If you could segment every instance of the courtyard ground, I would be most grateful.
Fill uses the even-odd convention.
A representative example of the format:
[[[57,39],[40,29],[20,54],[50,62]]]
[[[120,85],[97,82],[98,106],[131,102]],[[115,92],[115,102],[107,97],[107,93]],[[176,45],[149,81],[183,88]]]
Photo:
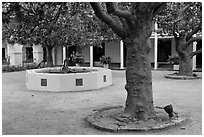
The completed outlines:
[[[189,134],[193,135],[202,134],[202,80],[173,80],[164,78],[165,74],[174,73],[171,71],[153,71],[153,83],[154,105],[157,106],[164,106],[169,104],[173,105],[175,112],[185,114],[189,120],[183,125],[159,131],[137,132],[116,133],[103,131],[96,129],[87,124],[84,120],[88,115],[94,112],[93,110],[99,109],[105,107],[123,105],[125,104],[126,96],[126,92],[124,88],[125,84],[125,71],[119,71],[113,70],[113,85],[102,89],[90,91],[76,92],[65,92],[57,93],[34,91],[30,91],[26,89],[25,80],[25,71],[18,72],[4,73],[2,75],[2,134],[5,135],[33,134],[48,135],[59,135],[63,134],[72,135],[80,135],[84,134],[91,135],[115,135],[119,134],[124,135],[131,135],[135,134],[143,135],[147,134],[152,135],[156,134],[159,135],[165,134],[170,135],[184,135]],[[202,75],[199,71],[198,75]]]

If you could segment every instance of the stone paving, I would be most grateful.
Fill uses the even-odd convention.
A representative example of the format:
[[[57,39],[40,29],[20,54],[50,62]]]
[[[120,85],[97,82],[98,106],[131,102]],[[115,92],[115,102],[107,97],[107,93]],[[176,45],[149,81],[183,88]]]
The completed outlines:
[[[188,135],[198,135],[202,134],[202,79],[190,80],[178,80],[166,79],[164,75],[174,73],[171,71],[153,71],[153,93],[155,106],[160,106],[162,107],[169,104],[172,104],[175,112],[185,114],[188,120],[185,124],[164,130],[159,131],[137,132],[132,131],[123,133],[118,133],[99,130],[90,126],[84,119],[89,115],[102,108],[112,106],[124,106],[126,98],[126,92],[124,88],[125,84],[125,71],[119,71],[113,70],[113,85],[109,87],[97,90],[81,92],[66,92],[56,93],[33,91],[27,91],[25,84],[25,71],[18,72],[4,73],[2,75],[2,134],[7,135],[80,135],[84,134],[89,135],[116,135],[120,134],[125,135]],[[195,73],[201,76],[200,71]]]

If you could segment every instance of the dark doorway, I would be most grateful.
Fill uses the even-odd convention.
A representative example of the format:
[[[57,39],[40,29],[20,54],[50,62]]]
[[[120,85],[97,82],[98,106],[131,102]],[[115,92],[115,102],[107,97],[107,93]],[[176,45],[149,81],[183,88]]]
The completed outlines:
[[[33,48],[31,47],[26,47],[26,60],[30,62],[33,62]]]
[[[101,46],[97,46],[99,47],[95,46],[93,48],[93,61],[100,61],[100,59],[104,54],[105,56],[105,42],[102,42]]]
[[[167,62],[168,58],[171,54],[171,39],[163,38],[162,39],[158,39],[158,55],[157,53],[158,62]]]
[[[76,46],[69,46],[71,47],[67,47],[66,50],[66,58],[69,58],[69,65],[71,66],[75,66],[75,63],[73,61],[73,55],[77,54],[76,53]]]
[[[47,52],[46,47],[43,47],[43,59],[46,63],[47,61]]]
[[[202,68],[202,53],[201,53],[197,55],[196,56],[196,68]],[[202,40],[199,40],[197,43],[196,50],[200,50],[198,49],[202,48]]]
[[[66,56],[70,57],[72,53],[73,54],[76,54],[76,46],[72,46],[68,47],[68,49],[66,51]]]
[[[5,52],[5,48],[2,48],[2,59],[3,61],[6,60]]]

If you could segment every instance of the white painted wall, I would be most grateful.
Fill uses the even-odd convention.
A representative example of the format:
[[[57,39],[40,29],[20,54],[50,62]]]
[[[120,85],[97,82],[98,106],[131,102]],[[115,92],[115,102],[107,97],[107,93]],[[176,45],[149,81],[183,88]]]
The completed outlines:
[[[84,56],[85,62],[90,62],[90,47],[89,46],[85,47],[83,50],[82,48],[82,53]]]
[[[38,72],[46,71],[48,71],[51,69],[56,69],[54,70],[60,69],[60,67],[56,68],[46,68],[40,69],[26,70],[26,86],[28,90],[47,91],[55,92],[70,91],[80,91],[98,89],[104,87],[106,87],[112,85],[112,76],[111,71],[110,69],[98,68],[95,67],[91,68],[92,69],[97,70],[95,71],[85,73],[81,73],[63,74],[41,73]],[[76,86],[76,79],[83,79],[83,85],[81,86]],[[47,86],[41,86],[41,79],[47,79]],[[106,81],[104,82],[103,76],[106,75]],[[90,69],[89,67],[82,67],[80,68]],[[70,67],[73,68],[78,69],[75,67]]]
[[[63,63],[63,47],[61,46],[55,46],[57,47],[53,47],[55,48],[53,49],[55,53],[54,56],[54,64],[57,65],[62,65]]]
[[[33,56],[34,62],[38,64],[39,63],[43,60],[43,49],[41,45],[33,45]]]
[[[106,42],[105,45],[105,56],[110,56],[111,58],[111,62],[114,63],[120,63],[120,41],[115,41],[117,42],[114,41],[112,42]]]
[[[12,45],[11,44],[7,44],[8,54],[9,57],[10,55],[10,65],[18,66],[22,66],[23,64],[23,54],[22,49],[23,45],[16,44]]]

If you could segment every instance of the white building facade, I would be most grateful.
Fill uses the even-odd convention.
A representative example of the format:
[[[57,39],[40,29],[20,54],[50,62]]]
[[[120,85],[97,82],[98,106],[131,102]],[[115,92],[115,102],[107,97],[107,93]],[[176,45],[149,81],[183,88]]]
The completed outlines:
[[[126,61],[126,47],[122,41],[116,40],[111,41],[103,41],[100,47],[91,46],[80,49],[80,53],[84,55],[85,61],[85,66],[91,66],[89,67],[97,66],[101,66],[99,58],[104,55],[111,57],[111,63],[110,68],[117,69],[124,69]],[[40,62],[46,58],[46,50],[40,45],[31,46],[14,44],[14,45],[9,44],[4,41],[2,43],[2,60],[10,59],[10,65],[22,66],[25,60],[31,60],[36,63]],[[169,56],[173,56],[177,55],[175,48],[175,42],[173,37],[167,36],[162,36],[154,32],[150,38],[152,44],[152,48],[150,52],[150,56],[152,68],[156,69],[161,68],[168,68],[173,66],[168,64],[167,60]],[[54,65],[62,65],[65,58],[69,58],[71,53],[78,52],[78,48],[74,47],[67,47],[57,46],[53,48],[53,59]],[[192,65],[194,70],[202,67],[202,55],[200,54],[193,57]],[[194,42],[192,47],[192,51],[198,50],[202,45],[202,41]],[[157,24],[155,24],[155,30],[157,30]]]

